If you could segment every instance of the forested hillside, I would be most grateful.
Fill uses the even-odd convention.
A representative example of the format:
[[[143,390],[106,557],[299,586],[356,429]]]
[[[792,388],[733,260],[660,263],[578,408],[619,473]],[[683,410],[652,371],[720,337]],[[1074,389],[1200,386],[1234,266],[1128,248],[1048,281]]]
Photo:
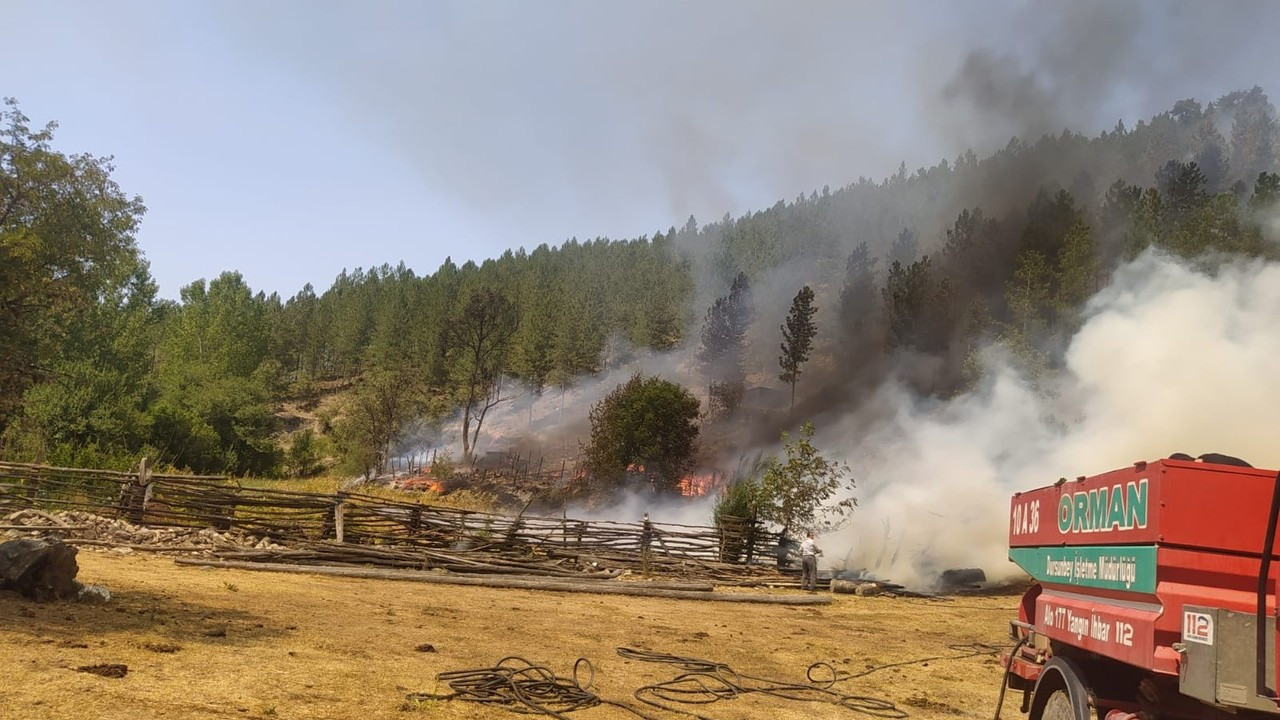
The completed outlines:
[[[1275,109],[1257,87],[1204,105],[1187,99],[1154,118],[1088,138],[1071,132],[1011,143],[987,159],[970,152],[932,167],[810,193],[761,211],[699,227],[697,221],[629,241],[602,239],[510,251],[483,264],[447,262],[429,274],[386,264],[342,273],[319,294],[310,284],[288,299],[253,291],[235,271],[185,286],[177,303],[159,300],[134,236],[146,208],[112,181],[110,160],[57,149],[52,126],[33,130],[14,102],[7,105],[0,155],[0,437],[5,458],[91,466],[131,466],[143,453],[189,471],[263,475],[312,473],[322,446],[342,457],[351,471],[377,467],[411,423],[450,419],[449,433],[473,450],[486,415],[504,395],[568,386],[622,363],[637,349],[665,351],[701,346],[703,380],[721,384],[717,412],[731,416],[746,384],[777,378],[779,329],[793,297],[807,285],[817,312],[813,357],[788,366],[798,412],[809,418],[833,407],[847,407],[891,373],[904,374],[920,394],[946,396],[970,387],[982,374],[977,351],[995,342],[1007,346],[1032,376],[1055,365],[1055,351],[1076,326],[1082,304],[1121,263],[1153,245],[1187,258],[1213,252],[1275,257],[1280,246],[1280,136]],[[318,425],[319,436],[285,435],[280,408],[311,403],[328,387],[345,387],[341,402]],[[511,238],[512,246],[533,245],[544,238]]]

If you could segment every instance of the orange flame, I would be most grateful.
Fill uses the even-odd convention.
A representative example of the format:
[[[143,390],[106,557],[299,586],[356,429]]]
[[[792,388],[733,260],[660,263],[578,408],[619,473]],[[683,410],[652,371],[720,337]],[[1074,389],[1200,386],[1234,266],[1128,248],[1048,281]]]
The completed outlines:
[[[682,477],[677,484],[682,496],[689,497],[703,497],[719,489],[723,484],[723,477],[717,473],[708,473],[704,474],[692,474]]]
[[[413,491],[430,491],[441,495],[445,490],[443,483],[433,478],[425,476],[402,479],[399,484],[402,489]]]

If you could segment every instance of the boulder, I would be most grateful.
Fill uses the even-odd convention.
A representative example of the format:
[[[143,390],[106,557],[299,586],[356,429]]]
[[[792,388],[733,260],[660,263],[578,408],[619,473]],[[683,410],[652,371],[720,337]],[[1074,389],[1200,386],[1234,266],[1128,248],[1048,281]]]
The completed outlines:
[[[13,590],[26,597],[39,602],[74,599],[80,595],[81,586],[75,579],[78,569],[76,561],[76,549],[55,538],[23,538],[0,543],[0,590]]]

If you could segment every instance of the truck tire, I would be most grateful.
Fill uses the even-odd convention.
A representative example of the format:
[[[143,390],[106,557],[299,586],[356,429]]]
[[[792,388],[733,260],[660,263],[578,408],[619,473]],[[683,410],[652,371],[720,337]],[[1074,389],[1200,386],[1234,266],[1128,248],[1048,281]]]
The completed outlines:
[[[1084,682],[1084,675],[1075,663],[1065,658],[1056,657],[1047,662],[1034,689],[1028,720],[1090,720],[1092,715],[1089,705],[1089,691]]]
[[[1059,688],[1050,693],[1040,714],[1041,720],[1079,720],[1072,705],[1068,691],[1063,688]]]

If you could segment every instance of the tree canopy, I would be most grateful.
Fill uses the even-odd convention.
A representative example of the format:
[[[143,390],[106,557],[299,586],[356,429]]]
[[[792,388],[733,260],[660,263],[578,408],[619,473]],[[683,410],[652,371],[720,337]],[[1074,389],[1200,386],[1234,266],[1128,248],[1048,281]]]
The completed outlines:
[[[811,443],[816,430],[812,423],[805,423],[797,436],[782,432],[783,457],[769,457],[761,479],[758,518],[781,526],[783,534],[800,529],[819,531],[830,528],[848,514],[857,503],[851,494],[840,498],[843,493],[851,493],[855,486],[846,464],[825,459]]]
[[[692,216],[681,226],[630,239],[597,238],[514,248],[493,259],[414,270],[401,263],[346,269],[326,283],[319,279],[285,298],[252,289],[238,272],[217,269],[182,288],[177,301],[161,300],[135,238],[145,207],[116,184],[110,158],[57,150],[53,122],[37,128],[9,99],[0,115],[0,451],[10,459],[124,467],[146,454],[165,465],[194,471],[265,475],[314,469],[316,447],[345,454],[350,465],[384,462],[404,424],[424,419],[450,425],[448,436],[473,453],[491,408],[508,397],[531,399],[622,366],[641,351],[688,350],[707,387],[711,412],[732,414],[748,382],[770,377],[776,325],[799,270],[824,314],[804,356],[838,361],[807,365],[799,392],[853,398],[909,365],[899,379],[919,394],[948,396],[980,380],[979,349],[999,342],[1033,375],[1049,367],[1080,321],[1081,308],[1123,262],[1151,248],[1182,257],[1280,255],[1280,139],[1275,108],[1260,88],[1250,88],[1207,102],[1184,100],[1153,117],[1088,137],[1073,132],[1013,140],[986,158],[970,151],[928,167],[799,194],[794,200],[701,225]],[[353,431],[361,395],[394,377],[413,387],[393,429],[360,435]],[[350,395],[293,455],[288,413],[311,413],[323,387]],[[782,382],[794,382],[804,362],[800,354],[780,365]],[[799,350],[803,334],[788,323],[786,346]],[[601,471],[617,472],[616,456]]]
[[[677,384],[657,377],[647,377],[637,373],[592,407],[590,414],[591,428],[590,442],[585,449],[588,465],[597,479],[613,484],[619,482],[628,471],[647,480],[655,491],[676,492],[680,478],[692,466],[698,435],[699,402],[688,390]]]
[[[139,198],[127,196],[112,179],[111,158],[88,155],[66,155],[51,148],[56,123],[33,130],[13,99],[5,99],[0,115],[0,267],[0,433],[5,430],[27,389],[42,381],[57,381],[62,350],[79,342],[108,342],[101,326],[87,321],[95,313],[104,321],[128,322],[118,316],[150,305],[155,291],[135,243],[135,233],[145,209]],[[96,382],[110,384],[100,373]],[[70,436],[58,429],[54,435]],[[92,371],[80,366],[80,374]]]

